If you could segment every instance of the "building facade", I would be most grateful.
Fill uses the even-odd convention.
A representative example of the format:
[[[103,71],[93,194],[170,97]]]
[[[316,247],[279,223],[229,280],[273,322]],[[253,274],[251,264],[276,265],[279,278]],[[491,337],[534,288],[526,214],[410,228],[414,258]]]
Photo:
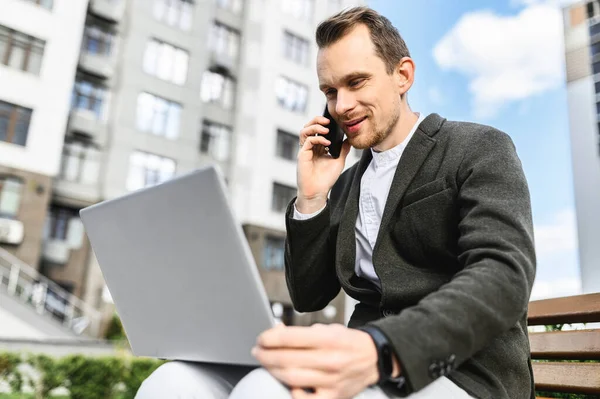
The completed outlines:
[[[579,254],[583,293],[600,292],[600,247],[597,242],[600,235],[600,67],[600,3],[596,0],[577,3],[563,10],[565,33],[566,74],[571,145],[578,230]]]
[[[314,32],[317,24],[328,16],[348,6],[362,3],[357,0],[96,0],[71,2],[67,0],[2,0],[13,9],[0,13],[0,24],[46,42],[40,76],[0,65],[0,101],[0,107],[6,108],[8,128],[0,126],[0,139],[9,144],[0,143],[0,172],[4,174],[2,197],[22,189],[19,212],[27,231],[22,243],[0,244],[94,308],[101,309],[108,298],[101,272],[77,217],[80,208],[167,180],[212,163],[218,164],[226,179],[234,212],[243,227],[275,314],[289,324],[344,321],[344,294],[340,294],[328,308],[314,314],[301,315],[293,312],[283,273],[284,208],[296,192],[296,159],[299,129],[311,118],[323,112],[325,99],[318,89]],[[22,121],[32,114],[26,146],[22,144]],[[28,12],[40,14],[46,25],[33,22]],[[351,152],[346,166],[357,162],[359,153]],[[15,15],[23,15],[23,22],[15,21]],[[41,42],[33,41],[36,50]]]

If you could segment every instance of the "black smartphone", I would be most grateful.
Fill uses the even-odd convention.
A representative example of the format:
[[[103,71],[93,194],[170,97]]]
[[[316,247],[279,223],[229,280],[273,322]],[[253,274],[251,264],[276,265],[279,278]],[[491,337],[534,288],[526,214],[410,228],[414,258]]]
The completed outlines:
[[[333,158],[337,159],[340,155],[344,138],[344,133],[337,123],[330,114],[326,105],[323,116],[331,121],[326,127],[330,130],[328,134],[324,135],[331,143],[328,148],[329,148],[329,153]]]

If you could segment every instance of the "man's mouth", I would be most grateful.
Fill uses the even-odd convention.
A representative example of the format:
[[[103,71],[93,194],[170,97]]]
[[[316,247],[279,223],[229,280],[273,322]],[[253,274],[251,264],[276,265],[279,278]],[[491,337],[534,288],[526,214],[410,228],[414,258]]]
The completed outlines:
[[[357,132],[361,125],[363,121],[367,119],[366,115],[365,117],[358,118],[345,122],[344,121],[344,126],[348,132],[354,133]]]

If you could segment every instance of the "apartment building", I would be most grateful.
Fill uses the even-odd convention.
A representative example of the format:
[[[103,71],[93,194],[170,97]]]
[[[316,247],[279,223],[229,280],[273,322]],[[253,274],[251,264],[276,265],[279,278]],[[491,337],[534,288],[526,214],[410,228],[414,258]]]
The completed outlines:
[[[0,244],[11,253],[36,268],[42,249],[44,222],[52,191],[52,178],[58,174],[71,95],[72,84],[75,73],[87,1],[81,1],[71,5],[63,1],[39,0],[3,0],[0,7]]]
[[[575,199],[578,229],[579,255],[583,293],[600,292],[600,247],[597,242],[600,235],[600,72],[600,1],[593,1],[582,1],[565,8],[563,12],[565,33],[566,73],[572,160],[573,164]]]
[[[78,211],[83,207],[153,185],[212,163],[219,165],[227,182],[235,213],[243,227],[276,315],[288,323],[344,322],[344,297],[342,293],[324,312],[302,315],[293,312],[283,273],[284,207],[295,194],[295,163],[299,129],[313,116],[322,113],[326,101],[318,89],[315,64],[317,50],[313,32],[320,21],[345,7],[357,4],[355,0],[208,0],[90,0],[88,7],[80,9],[79,39],[72,47],[71,92],[65,91],[59,140],[65,136],[59,163],[60,146],[56,145],[53,178],[45,195],[46,210],[38,222],[38,242],[30,244],[39,249],[40,254],[26,259],[62,287],[98,309],[109,297],[98,265],[86,239],[82,237]],[[358,160],[358,153],[352,152],[348,165]],[[54,0],[54,13],[65,1]]]

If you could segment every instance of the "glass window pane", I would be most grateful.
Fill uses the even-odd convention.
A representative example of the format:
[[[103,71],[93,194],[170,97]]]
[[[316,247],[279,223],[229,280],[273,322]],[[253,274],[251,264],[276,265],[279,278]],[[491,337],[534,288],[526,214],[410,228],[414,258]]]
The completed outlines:
[[[155,0],[154,3],[153,9],[153,13],[154,17],[158,20],[162,20],[163,17],[165,13],[166,8],[165,1],[167,0]]]
[[[0,213],[5,215],[12,216],[16,216],[19,210],[21,193],[22,184],[21,182],[11,178],[8,178],[1,182],[0,183]]]
[[[171,1],[167,8],[166,22],[168,25],[175,26],[177,25],[179,14],[179,2],[180,1],[176,0],[175,1]]]
[[[41,67],[42,59],[42,54],[36,51],[32,51],[29,56],[28,65],[28,72],[38,75],[40,71]]]
[[[154,111],[152,127],[151,132],[157,135],[161,135],[164,134],[166,125],[167,111],[167,106],[168,106],[167,102],[163,99],[156,97],[154,101]]]
[[[173,83],[180,85],[184,85],[187,77],[188,63],[188,57],[189,59],[188,53],[182,50],[177,50],[175,54],[174,62],[175,62],[174,66],[174,70]]]
[[[153,75],[156,74],[157,59],[159,43],[151,39],[147,44],[146,50],[144,56],[143,64],[143,68],[145,72]]]
[[[173,71],[173,61],[175,54],[175,50],[172,46],[162,43],[160,46],[157,70],[156,72],[156,76],[164,80],[171,80]]]
[[[65,180],[72,181],[76,181],[78,178],[80,164],[80,160],[79,155],[69,152],[65,157],[64,161],[63,172],[63,176]]]
[[[139,130],[144,131],[148,131],[152,123],[153,107],[153,103],[154,97],[147,93],[140,93],[138,97],[137,108],[136,121],[136,125]]]
[[[177,104],[171,103],[169,106],[167,123],[165,136],[170,139],[174,139],[178,137],[180,123],[181,107]]]
[[[7,66],[17,69],[22,69],[25,56],[25,51],[23,47],[19,44],[13,44],[13,45],[8,62]]]
[[[81,179],[82,183],[87,184],[93,184],[97,183],[99,174],[100,166],[100,161],[96,158],[99,152],[94,149],[89,149],[86,155],[86,157],[83,163],[81,173]]]
[[[179,26],[183,30],[189,31],[191,29],[192,23],[193,6],[192,4],[187,2],[183,2],[181,6],[181,13]]]

